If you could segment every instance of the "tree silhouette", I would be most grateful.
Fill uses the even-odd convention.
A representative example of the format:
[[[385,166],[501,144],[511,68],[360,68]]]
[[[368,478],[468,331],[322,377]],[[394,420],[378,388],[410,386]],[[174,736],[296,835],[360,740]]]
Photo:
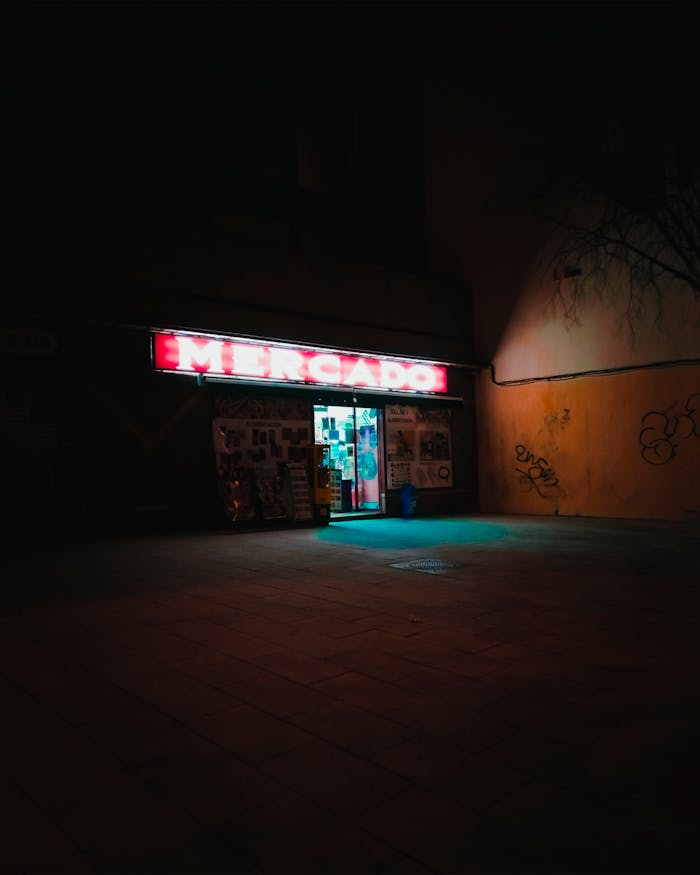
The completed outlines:
[[[553,232],[546,260],[548,271],[556,283],[551,301],[568,322],[578,322],[583,301],[591,294],[615,304],[622,324],[633,336],[641,320],[653,318],[660,324],[672,289],[681,289],[700,301],[700,130],[695,111],[698,74],[694,66],[692,41],[697,14],[681,17],[674,3],[656,8],[639,31],[628,34],[633,43],[631,50],[615,47],[614,64],[590,87],[602,89],[588,96],[583,119],[580,111],[562,112],[561,123],[550,140],[548,180],[536,203]]]

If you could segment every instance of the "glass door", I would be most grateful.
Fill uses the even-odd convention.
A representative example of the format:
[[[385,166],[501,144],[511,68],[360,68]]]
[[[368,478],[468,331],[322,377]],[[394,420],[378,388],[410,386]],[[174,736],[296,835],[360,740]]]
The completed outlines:
[[[380,509],[379,446],[378,413],[376,408],[355,407],[355,416],[357,507],[362,510],[376,510]]]
[[[381,433],[380,422],[381,412],[375,408],[331,405],[325,406],[315,405],[314,410],[315,443],[329,445],[331,480],[331,516],[338,514],[376,512],[381,511]]]

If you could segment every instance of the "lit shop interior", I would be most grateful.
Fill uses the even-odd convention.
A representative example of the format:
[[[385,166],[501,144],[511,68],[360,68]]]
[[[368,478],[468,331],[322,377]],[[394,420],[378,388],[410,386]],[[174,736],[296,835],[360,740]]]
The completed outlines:
[[[350,406],[316,405],[314,409],[314,426],[315,444],[324,446],[324,461],[330,471],[331,504],[330,509],[332,516],[349,513],[378,513],[382,511],[380,488],[383,450],[380,444],[382,431],[380,419],[382,411],[375,408]]]

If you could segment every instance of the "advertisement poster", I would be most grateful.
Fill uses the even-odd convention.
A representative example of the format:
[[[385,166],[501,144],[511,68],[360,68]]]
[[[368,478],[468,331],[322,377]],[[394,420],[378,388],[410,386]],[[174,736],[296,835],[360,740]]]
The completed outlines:
[[[306,447],[310,446],[312,436],[309,420],[237,419],[220,417],[213,420],[213,440],[215,453],[227,455],[233,464],[246,467],[272,462],[307,462]]]
[[[385,414],[388,475],[387,488],[396,489],[409,482],[418,489],[448,487],[453,485],[451,450],[451,411],[447,409],[424,408],[405,405],[386,406]]]
[[[314,440],[308,406],[295,400],[232,398],[223,396],[215,399],[216,416],[212,424],[212,436],[220,491],[228,514],[233,521],[245,521],[258,518],[271,519],[290,517],[305,518],[300,502],[302,497],[296,475],[301,471],[306,500],[308,505],[307,449]]]

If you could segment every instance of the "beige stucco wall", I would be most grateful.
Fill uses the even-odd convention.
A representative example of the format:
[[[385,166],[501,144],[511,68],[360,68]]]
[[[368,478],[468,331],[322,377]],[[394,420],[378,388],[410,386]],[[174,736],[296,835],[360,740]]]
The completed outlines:
[[[625,299],[621,287],[609,286],[603,299],[591,295],[583,300],[576,323],[569,322],[552,302],[553,282],[537,270],[510,275],[508,287],[513,298],[509,308],[493,306],[497,298],[487,282],[476,293],[478,304],[476,330],[483,357],[495,366],[481,374],[476,385],[476,410],[480,508],[486,512],[579,515],[636,518],[689,519],[700,515],[700,365],[692,364],[659,367],[664,362],[700,359],[700,305],[688,291],[668,289],[662,303],[662,320],[657,320],[656,302],[648,295],[642,314],[630,324],[623,318]]]
[[[580,515],[637,518],[684,519],[700,516],[700,368],[684,366],[499,388],[485,371],[477,382],[477,409],[480,507],[485,512]]]

